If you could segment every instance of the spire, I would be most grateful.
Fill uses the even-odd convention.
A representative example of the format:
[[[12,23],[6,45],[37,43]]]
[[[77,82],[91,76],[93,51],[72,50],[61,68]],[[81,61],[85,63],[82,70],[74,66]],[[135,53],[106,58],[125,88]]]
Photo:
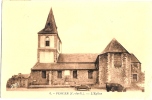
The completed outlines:
[[[117,41],[114,37],[112,40],[107,46],[102,53],[115,52],[125,52],[130,53]]]
[[[58,33],[57,31],[57,27],[55,21],[52,9],[51,7],[46,23],[44,29],[43,29],[38,33],[41,34],[45,34]]]

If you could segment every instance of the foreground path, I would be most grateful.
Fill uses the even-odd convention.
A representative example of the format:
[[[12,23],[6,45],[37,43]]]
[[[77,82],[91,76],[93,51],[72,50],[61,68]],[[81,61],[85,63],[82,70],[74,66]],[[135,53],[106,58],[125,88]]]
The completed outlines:
[[[5,90],[10,91],[63,91],[67,92],[74,91],[78,91],[74,89],[76,88],[14,88],[12,89],[8,88]],[[96,89],[94,88],[89,91],[98,92],[108,92],[104,89]],[[128,90],[125,92],[143,92],[140,90]]]

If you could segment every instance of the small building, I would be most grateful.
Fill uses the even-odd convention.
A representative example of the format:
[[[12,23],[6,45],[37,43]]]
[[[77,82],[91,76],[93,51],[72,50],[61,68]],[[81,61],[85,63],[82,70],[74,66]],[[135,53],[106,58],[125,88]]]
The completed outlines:
[[[58,85],[68,85],[72,86],[80,84],[96,85],[99,87],[105,87],[105,83],[118,83],[126,87],[130,87],[132,82],[140,82],[143,76],[141,70],[141,63],[135,56],[135,55],[127,51],[116,39],[112,39],[112,40],[103,51],[102,53],[98,54],[89,53],[85,54],[80,53],[74,54],[65,54],[61,52],[62,47],[62,43],[57,31],[57,28],[52,10],[53,9],[51,9],[49,14],[44,28],[39,32],[38,33],[38,37],[37,62],[31,69],[30,79],[29,84],[34,85],[53,85],[51,86]]]
[[[23,74],[19,73],[18,75],[14,75],[10,78],[9,79],[7,82],[7,88],[10,88],[12,84],[18,83],[18,87],[21,87],[19,88],[24,87],[28,87],[28,80],[30,76],[30,74]]]

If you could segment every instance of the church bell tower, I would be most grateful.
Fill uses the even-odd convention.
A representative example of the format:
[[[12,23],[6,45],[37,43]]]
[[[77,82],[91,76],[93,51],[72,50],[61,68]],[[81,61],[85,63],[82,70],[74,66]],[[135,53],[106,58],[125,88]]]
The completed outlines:
[[[57,31],[57,27],[55,21],[53,13],[52,8],[51,9],[48,16],[45,26],[39,33],[38,31],[38,42],[37,59],[39,63],[56,63],[59,55],[61,52],[61,45],[62,43],[59,36]]]

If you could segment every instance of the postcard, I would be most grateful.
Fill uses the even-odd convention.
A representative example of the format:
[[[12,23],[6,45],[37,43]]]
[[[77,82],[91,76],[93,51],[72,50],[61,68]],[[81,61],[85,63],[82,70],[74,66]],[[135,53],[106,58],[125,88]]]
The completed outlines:
[[[150,68],[151,66],[151,55],[152,11],[152,2],[122,2],[114,1],[116,2],[92,1],[57,1],[3,1],[2,8],[2,56],[1,79],[1,97],[5,98],[67,98],[114,99],[151,99],[152,85],[151,76],[152,76]]]

